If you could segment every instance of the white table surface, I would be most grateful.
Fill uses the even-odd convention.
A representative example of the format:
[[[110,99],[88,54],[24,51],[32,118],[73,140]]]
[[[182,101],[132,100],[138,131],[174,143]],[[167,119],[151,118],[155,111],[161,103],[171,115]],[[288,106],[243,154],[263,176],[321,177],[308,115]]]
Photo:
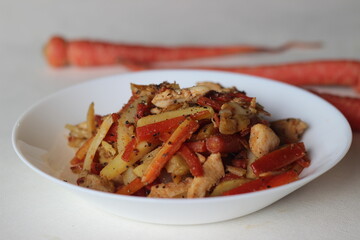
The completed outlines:
[[[35,102],[48,95],[66,87],[95,78],[127,72],[122,66],[88,69],[65,68],[55,70],[46,65],[42,55],[42,46],[52,34],[60,34],[70,38],[88,37],[119,41],[166,45],[187,44],[225,44],[246,43],[275,46],[291,40],[320,41],[324,43],[323,48],[315,50],[293,50],[280,54],[265,54],[228,57],[199,61],[204,64],[255,64],[326,58],[347,58],[360,59],[360,0],[290,1],[286,0],[218,1],[157,1],[75,1],[71,0],[55,1],[36,0],[20,1],[1,0],[0,5],[0,203],[0,239],[155,239],[360,239],[360,133],[355,133],[350,151],[340,163],[331,170],[314,181],[272,205],[251,215],[225,222],[205,225],[187,226],[168,226],[140,223],[114,216],[96,209],[76,196],[35,173],[17,157],[11,145],[11,134],[14,123],[21,114]],[[330,88],[332,92],[360,96],[350,89]]]

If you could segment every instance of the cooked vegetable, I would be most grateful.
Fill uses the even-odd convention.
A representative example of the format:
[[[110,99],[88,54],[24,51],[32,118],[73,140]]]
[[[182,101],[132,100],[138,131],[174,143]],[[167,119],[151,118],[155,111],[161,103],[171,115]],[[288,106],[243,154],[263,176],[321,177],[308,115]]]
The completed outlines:
[[[177,117],[183,116],[194,115],[198,113],[203,112],[205,111],[209,113],[209,115],[199,115],[201,116],[199,120],[203,119],[201,117],[207,118],[211,118],[214,112],[212,108],[206,107],[190,107],[188,108],[171,111],[166,112],[154,115],[149,115],[138,120],[137,125],[138,128],[143,126],[160,122],[171,119],[172,120],[176,118]]]
[[[299,119],[289,118],[270,122],[263,117],[271,115],[257,102],[255,97],[250,97],[235,88],[224,88],[219,84],[203,82],[194,87],[183,89],[178,85],[164,82],[158,85],[131,85],[132,96],[122,109],[117,112],[103,116],[96,115],[93,102],[89,107],[85,122],[75,125],[65,125],[70,132],[68,137],[69,145],[79,147],[70,163],[74,173],[79,174],[78,185],[98,190],[125,195],[166,198],[194,198],[230,195],[262,190],[283,185],[297,180],[303,169],[310,166],[311,162],[301,138],[308,125]],[[179,101],[173,105],[173,100]]]
[[[220,182],[214,189],[211,194],[210,196],[215,197],[213,196],[218,196],[222,195],[226,192],[232,189],[236,188],[245,183],[250,181],[249,179],[243,178],[238,178],[236,179],[232,179]]]
[[[135,178],[133,181],[126,185],[124,185],[117,190],[116,192],[117,194],[126,195],[131,195],[135,193],[145,186],[145,185],[141,180],[140,178]]]
[[[161,170],[174,154],[180,149],[182,144],[191,137],[192,134],[196,131],[198,127],[198,123],[194,120],[187,118],[182,122],[170,137],[163,145],[159,152],[156,155],[148,167],[142,179],[146,184],[152,183],[159,175]]]
[[[225,153],[238,152],[244,148],[242,144],[242,137],[238,134],[228,135],[222,134],[218,134],[210,137],[206,139],[206,147],[209,152],[214,153],[219,153],[217,152]]]
[[[83,168],[85,170],[90,170],[92,162],[95,156],[97,149],[101,143],[101,142],[106,135],[108,131],[113,123],[113,120],[111,114],[104,119],[104,120],[99,130],[92,140],[88,150],[85,157]]]
[[[269,153],[256,160],[251,166],[255,174],[258,176],[262,173],[264,173],[277,170],[290,164],[300,159],[306,155],[304,143],[300,142],[301,143],[293,143]]]
[[[181,148],[180,148],[178,152],[185,160],[189,167],[190,171],[193,176],[198,177],[203,175],[203,168],[200,161],[198,157],[190,148],[183,144]]]

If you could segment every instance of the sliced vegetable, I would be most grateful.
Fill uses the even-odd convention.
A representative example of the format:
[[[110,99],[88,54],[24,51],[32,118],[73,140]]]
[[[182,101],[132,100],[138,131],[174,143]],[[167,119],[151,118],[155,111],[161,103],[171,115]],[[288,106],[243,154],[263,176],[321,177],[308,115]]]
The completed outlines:
[[[244,183],[241,185],[230,190],[224,192],[220,195],[225,196],[234,195],[246,193],[253,192],[265,189],[267,184],[267,183],[272,176],[267,176],[269,177],[260,178]]]
[[[155,123],[163,121],[181,116],[186,116],[193,115],[200,112],[205,111],[206,111],[210,112],[210,116],[214,115],[214,111],[212,108],[208,107],[191,107],[187,108],[165,112],[158,114],[154,115],[150,115],[139,119],[137,123],[137,127],[141,127],[146,125]],[[199,120],[201,119],[196,119]]]
[[[214,189],[210,195],[210,196],[215,197],[213,196],[218,196],[222,195],[226,192],[230,190],[238,187],[243,184],[248,182],[252,180],[244,178],[243,178],[239,178],[235,179],[232,179],[220,182]]]
[[[122,158],[123,160],[128,162],[129,161],[130,161],[131,156],[135,150],[137,145],[137,140],[138,139],[134,138],[126,145],[124,153],[122,154]]]
[[[105,167],[101,170],[100,175],[105,178],[110,180],[115,178],[125,171],[128,168],[134,164],[147,154],[158,146],[158,143],[149,145],[149,143],[145,142],[139,142],[136,147],[137,151],[129,158],[129,161],[124,161],[122,158],[123,153],[120,153],[113,158]]]
[[[71,164],[74,165],[84,161],[85,157],[90,146],[93,140],[93,136],[83,143],[83,144],[76,152],[74,157],[71,161]]]
[[[283,185],[293,182],[297,180],[299,176],[297,172],[293,170],[289,170],[289,171],[284,172],[274,176],[272,178],[271,177],[267,183],[267,188],[277,187]]]
[[[203,140],[193,141],[185,143],[187,144],[185,145],[193,151],[198,153],[202,153],[207,151],[206,145],[206,141],[205,139]]]
[[[159,147],[155,149],[154,150],[147,154],[140,160],[141,164],[135,167],[136,168],[132,171],[139,177],[142,177],[144,174],[147,168],[151,162],[152,160],[159,151],[160,149],[160,147]]]
[[[287,145],[286,146],[271,152],[256,160],[251,166],[256,176],[258,176],[262,173],[264,173],[277,170],[300,159],[306,155],[305,147],[303,142],[295,143]]]
[[[229,135],[222,134],[218,134],[212,136],[207,139],[206,140],[206,146],[208,151],[212,153],[216,153],[218,152],[225,153],[238,152],[245,147],[242,144],[242,138],[239,134]]]
[[[147,184],[148,184],[154,181],[159,175],[161,170],[169,160],[180,148],[183,143],[184,142],[191,137],[191,136],[199,127],[198,123],[194,120],[187,118],[181,123],[171,136],[164,144],[147,169],[145,174],[141,180]]]
[[[87,114],[87,129],[90,137],[94,135],[96,130],[95,121],[95,116],[94,103],[92,102],[89,106]]]
[[[96,152],[104,137],[105,137],[113,122],[113,119],[111,115],[108,115],[104,120],[100,127],[100,128],[97,133],[94,137],[90,145],[85,157],[83,168],[84,170],[88,170],[88,172],[91,168],[91,165]]]
[[[132,195],[138,191],[146,185],[141,181],[141,178],[135,178],[133,181],[128,184],[121,187],[116,191],[117,194],[126,195]]]
[[[192,175],[198,177],[203,175],[203,170],[202,165],[198,157],[197,156],[190,148],[183,144],[179,150],[178,152],[185,160],[189,167],[190,171]]]

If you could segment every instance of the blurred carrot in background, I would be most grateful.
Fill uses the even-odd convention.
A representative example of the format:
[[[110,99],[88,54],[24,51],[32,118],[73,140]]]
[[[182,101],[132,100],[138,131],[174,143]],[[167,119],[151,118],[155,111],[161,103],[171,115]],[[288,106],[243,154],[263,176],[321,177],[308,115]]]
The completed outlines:
[[[129,62],[142,63],[150,63],[164,61],[170,61],[194,59],[219,56],[234,54],[260,53],[263,52],[281,52],[293,48],[315,48],[321,45],[318,43],[292,42],[276,47],[270,47],[247,45],[219,46],[177,46],[169,47],[161,46],[139,45],[98,41],[87,39],[69,41],[59,36],[53,36],[46,45],[44,51],[45,57],[49,64],[54,67],[61,67],[67,65],[72,65],[82,67],[111,65]]]
[[[340,96],[328,93],[319,92],[317,91],[311,90],[311,91],[327,101],[337,108],[346,118],[348,121],[351,127],[354,132],[360,131],[360,98],[351,97],[345,96]]]
[[[288,63],[273,65],[245,66],[219,67],[208,67],[204,66],[198,67],[178,67],[180,68],[214,70],[238,73],[247,74],[271,79],[287,83],[298,86],[313,85],[331,85],[350,86],[360,91],[360,61],[340,59],[334,60],[316,60],[292,63]],[[153,65],[146,64],[126,63],[128,68],[135,71],[149,69],[159,69],[163,68]]]

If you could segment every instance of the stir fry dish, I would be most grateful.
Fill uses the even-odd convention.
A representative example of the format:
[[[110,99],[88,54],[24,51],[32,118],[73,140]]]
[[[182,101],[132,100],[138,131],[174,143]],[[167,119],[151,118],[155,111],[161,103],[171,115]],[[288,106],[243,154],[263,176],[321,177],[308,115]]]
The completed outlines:
[[[304,143],[301,139],[308,126],[305,122],[297,118],[287,118],[273,121],[269,120],[270,113],[253,97],[234,87],[227,88],[213,82],[200,82],[189,88],[182,88],[176,83],[164,82],[160,84],[140,85],[130,84],[132,95],[128,101],[119,111],[105,115],[96,115],[94,102],[90,104],[85,121],[75,125],[67,124],[65,128],[69,129],[68,145],[76,149],[75,156],[70,160],[71,170],[78,175],[77,185],[84,187],[117,194],[159,198],[197,198],[234,195],[269,189],[290,183],[299,179],[300,172],[311,164]]]

